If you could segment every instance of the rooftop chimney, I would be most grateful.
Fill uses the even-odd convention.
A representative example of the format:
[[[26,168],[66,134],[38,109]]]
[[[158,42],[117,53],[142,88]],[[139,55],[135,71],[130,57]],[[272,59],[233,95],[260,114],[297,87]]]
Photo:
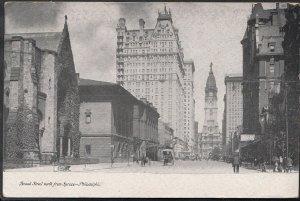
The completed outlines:
[[[145,22],[143,19],[139,19],[139,27],[140,33],[143,33],[144,32],[144,28]]]
[[[126,19],[124,18],[120,18],[119,21],[118,26],[121,28],[125,28],[126,26]]]

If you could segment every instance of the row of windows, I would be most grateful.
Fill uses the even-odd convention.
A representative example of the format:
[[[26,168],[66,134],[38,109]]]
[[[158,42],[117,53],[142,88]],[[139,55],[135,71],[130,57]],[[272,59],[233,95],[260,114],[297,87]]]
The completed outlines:
[[[173,33],[168,30],[166,32],[163,28],[162,30],[157,30],[158,34],[157,36],[156,34],[156,38],[159,39],[161,38],[166,39],[171,39],[169,38],[173,39]],[[148,34],[145,32],[146,33],[144,37],[142,36],[137,37],[134,32],[133,34],[135,34],[131,36],[130,38],[129,33],[128,31],[127,33],[126,42],[130,42],[131,41],[135,42],[135,41],[139,40],[140,42],[144,40],[148,40]],[[117,34],[122,36],[124,35],[123,32]],[[155,42],[152,42],[150,43],[154,45],[158,43]]]
[[[149,45],[155,47],[173,47],[173,43],[175,42],[171,41],[162,41],[158,42],[156,41],[136,42],[129,42],[129,37],[127,37],[126,40],[127,44],[124,44],[129,46],[127,47],[149,47]],[[124,42],[121,40],[119,40],[119,42]]]
[[[148,62],[147,63],[141,62],[129,62],[125,63],[125,67],[147,67],[145,66],[150,67],[148,66],[155,67],[168,66],[172,66],[177,64],[179,63],[171,61],[169,62],[150,62],[152,63]],[[120,67],[122,67],[121,65]]]
[[[162,48],[158,49],[159,48],[155,49],[128,49],[130,50],[126,49],[125,48],[124,53],[127,54],[139,54],[150,53],[165,52],[172,52],[176,51],[175,49],[171,48]],[[121,48],[123,47],[118,47]]]
[[[173,69],[171,68],[158,68],[152,69],[146,68],[148,69],[125,69],[125,73],[153,73],[160,72],[158,73],[165,72],[172,72]]]
[[[145,86],[155,85],[159,85],[162,83],[158,81],[143,82],[139,81],[140,82],[136,82],[132,81],[134,82],[126,82],[125,85],[132,86],[142,86],[146,85]],[[165,84],[161,86],[164,86],[166,88],[167,86],[169,90],[172,90],[172,81],[168,82],[165,82]],[[167,84],[169,85],[166,85]]]
[[[131,56],[119,57],[118,59],[121,61],[125,61],[129,60],[127,61],[134,60],[151,60],[155,61],[162,60],[173,60],[177,58],[177,56],[175,55],[150,55],[146,56]]]
[[[130,80],[128,81],[133,80],[155,80],[168,79],[172,79],[172,74],[167,74],[153,75],[149,74],[151,75],[126,75],[124,76],[124,80]]]

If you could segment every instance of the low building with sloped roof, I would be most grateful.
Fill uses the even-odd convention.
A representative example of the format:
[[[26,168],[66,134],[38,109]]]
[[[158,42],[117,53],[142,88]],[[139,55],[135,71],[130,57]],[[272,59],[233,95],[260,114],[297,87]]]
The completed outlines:
[[[158,147],[158,122],[159,114],[152,104],[143,99],[140,100],[136,98],[129,92],[121,86],[114,83],[84,79],[80,79],[79,83],[80,105],[80,130],[81,134],[80,151],[80,157],[90,159],[95,159],[101,162],[123,162],[132,161],[132,158],[137,159],[147,156],[152,160],[156,160]]]

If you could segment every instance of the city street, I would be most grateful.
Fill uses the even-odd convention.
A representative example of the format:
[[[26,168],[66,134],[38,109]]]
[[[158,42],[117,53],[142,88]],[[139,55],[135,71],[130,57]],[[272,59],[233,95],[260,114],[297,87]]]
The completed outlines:
[[[144,167],[136,163],[120,163],[115,163],[112,168],[110,163],[74,165],[70,167],[70,172],[94,172],[117,173],[143,173],[166,174],[229,174],[233,173],[233,171],[231,163],[228,163],[216,161],[208,161],[204,160],[200,161],[185,161],[177,160],[173,166],[170,164],[167,166],[163,166],[163,163],[158,161],[152,161],[150,166],[148,163]],[[58,167],[56,166],[46,165],[48,166],[40,166],[29,168],[9,169],[4,171],[11,172],[58,172]],[[247,169],[243,167],[240,167],[240,174],[254,173],[258,173],[262,174],[262,172],[257,170],[251,169]],[[272,173],[274,172],[269,171],[265,174]],[[297,171],[293,171],[294,174]],[[273,174],[278,174],[277,172]]]
[[[97,165],[93,166],[94,165],[88,165],[87,168],[88,171],[96,171],[113,172],[117,172],[122,173],[120,172],[133,173],[144,173],[167,174],[227,174],[233,172],[231,164],[222,162],[212,161],[185,161],[177,160],[173,166],[170,164],[164,167],[162,162],[152,161],[150,165],[146,164],[144,168],[140,165],[136,164],[130,164],[130,166],[116,166],[115,168],[105,169],[97,169]],[[240,168],[240,173],[257,173],[257,170],[249,170],[244,168]],[[74,169],[75,171],[75,166]]]
[[[212,161],[176,161],[174,166],[163,166],[161,162],[152,162],[151,166],[142,167],[136,164],[115,164],[112,169],[109,163],[103,164],[73,165],[70,172],[53,172],[54,167],[50,166],[45,166],[22,169],[12,169],[4,172],[4,176],[7,186],[18,186],[20,180],[30,182],[42,182],[63,183],[63,185],[69,185],[83,181],[90,183],[98,182],[100,186],[92,187],[64,187],[62,191],[63,195],[69,195],[99,197],[169,197],[250,197],[296,197],[299,183],[299,175],[297,171],[289,174],[283,173],[274,173],[270,172],[264,173],[260,171],[240,168],[240,174],[233,174],[231,164],[227,163]],[[19,188],[17,195],[22,196],[26,191],[31,196],[45,195],[41,193],[46,191],[46,196],[51,197],[55,196],[59,187],[52,187],[38,186],[36,191],[27,191],[25,187]],[[7,194],[16,194],[16,192],[6,188]],[[89,189],[89,193],[86,195],[84,189]]]

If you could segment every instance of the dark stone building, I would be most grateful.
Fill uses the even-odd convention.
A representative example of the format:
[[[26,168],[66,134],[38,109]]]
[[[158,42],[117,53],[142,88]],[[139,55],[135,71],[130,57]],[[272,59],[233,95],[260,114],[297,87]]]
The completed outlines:
[[[284,75],[284,79],[287,83],[286,87],[287,93],[286,92],[287,97],[286,99],[287,111],[288,137],[288,154],[294,160],[295,164],[299,164],[299,146],[300,124],[300,61],[300,4],[294,5],[288,4],[288,8],[286,11],[286,16],[287,22],[283,29],[285,34],[283,45],[286,69]]]
[[[260,118],[263,108],[267,108],[269,104],[269,100],[270,96],[273,92],[278,93],[280,89],[280,78],[284,71],[284,63],[282,43],[283,39],[283,34],[280,30],[285,24],[285,16],[284,9],[280,8],[279,4],[277,4],[276,9],[272,9],[264,10],[261,3],[256,3],[252,9],[252,12],[247,22],[247,27],[243,38],[241,42],[243,46],[243,125],[243,129],[244,133],[256,134],[263,134],[263,129],[260,123]]]
[[[4,104],[8,109],[7,120],[5,123],[6,129],[4,133],[5,159],[29,159],[40,160],[49,162],[53,155],[60,157],[73,156],[78,156],[79,152],[79,142],[80,136],[78,127],[79,117],[79,101],[77,79],[70,41],[67,20],[67,16],[64,27],[63,32],[39,33],[27,33],[5,34],[5,64],[7,68],[4,83]]]
[[[299,97],[300,91],[299,79],[300,67],[299,57],[300,33],[300,9],[299,4],[297,5],[288,4],[287,8],[285,11],[286,23],[282,30],[285,35],[284,36],[283,46],[284,52],[285,69],[281,79],[281,89],[279,93],[272,96],[270,107],[268,112],[271,119],[269,129],[274,135],[272,139],[273,145],[274,146],[273,155],[280,155],[292,158],[295,163],[299,163],[299,155],[300,113],[299,109],[300,101]]]
[[[80,157],[91,158],[95,158],[100,162],[110,162],[112,159],[116,162],[124,162],[129,160],[133,155],[136,159],[143,156],[147,156],[154,160],[157,158],[158,138],[158,121],[159,115],[155,108],[151,104],[144,100],[138,100],[121,86],[113,83],[97,81],[85,79],[80,79],[79,87],[80,97],[80,130],[82,134],[80,146]]]

